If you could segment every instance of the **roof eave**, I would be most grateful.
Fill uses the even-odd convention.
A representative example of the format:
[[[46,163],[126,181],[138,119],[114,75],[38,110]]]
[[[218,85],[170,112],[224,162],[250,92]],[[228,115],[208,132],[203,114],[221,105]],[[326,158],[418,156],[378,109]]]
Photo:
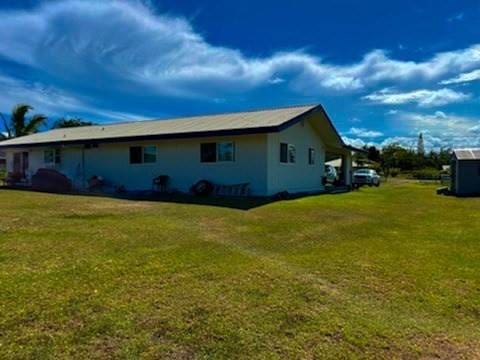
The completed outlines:
[[[0,141],[0,149],[39,147],[70,145],[83,145],[105,143],[111,143],[154,140],[181,139],[192,138],[222,136],[248,135],[278,132],[290,127],[301,121],[307,116],[317,111],[321,111],[326,115],[325,111],[321,105],[318,105],[278,125],[260,127],[236,129],[213,130],[205,131],[189,132],[168,134],[142,135],[121,137],[75,140],[63,140],[48,142],[35,142],[19,144],[9,144],[3,145]],[[326,117],[337,134],[336,130],[327,115]]]

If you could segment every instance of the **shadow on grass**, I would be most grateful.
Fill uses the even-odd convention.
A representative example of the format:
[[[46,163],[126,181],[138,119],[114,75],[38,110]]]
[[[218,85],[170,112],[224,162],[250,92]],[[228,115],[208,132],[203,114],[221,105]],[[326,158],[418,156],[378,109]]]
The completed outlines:
[[[273,203],[279,201],[292,200],[304,197],[330,193],[341,194],[346,191],[328,191],[313,193],[304,193],[290,194],[287,196],[255,197],[211,196],[197,196],[181,193],[165,194],[149,191],[129,193],[117,194],[97,192],[69,192],[65,193],[55,192],[43,191],[22,187],[5,187],[0,187],[2,191],[15,190],[20,190],[24,191],[54,194],[58,194],[72,196],[86,196],[134,201],[143,201],[200,205],[222,207],[243,210],[249,210]]]
[[[223,207],[242,210],[248,210],[269,204],[279,200],[271,197],[237,197],[215,196],[197,196],[185,194],[156,194],[154,193],[145,195],[125,194],[107,196],[115,198],[136,201],[152,201],[169,203],[188,204]]]

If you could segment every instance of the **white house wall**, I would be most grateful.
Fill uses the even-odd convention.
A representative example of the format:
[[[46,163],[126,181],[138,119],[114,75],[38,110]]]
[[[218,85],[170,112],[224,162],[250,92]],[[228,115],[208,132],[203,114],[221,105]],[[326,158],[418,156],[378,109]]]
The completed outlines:
[[[320,136],[314,129],[309,121],[303,121],[280,132],[268,134],[268,192],[270,195],[283,191],[288,191],[292,193],[299,192],[314,192],[323,190],[322,177],[324,176],[325,156],[325,148]],[[280,143],[287,143],[295,145],[296,149],[296,163],[280,163]],[[315,165],[308,165],[308,148],[315,148]]]
[[[103,177],[112,186],[123,186],[128,190],[147,190],[152,188],[152,180],[159,175],[168,175],[170,179],[170,187],[183,191],[188,191],[193,184],[199,180],[206,179],[218,184],[229,184],[250,183],[250,188],[253,195],[265,195],[267,191],[266,134],[226,137],[204,138],[170,140],[146,141],[126,143],[100,144],[98,148],[86,149],[82,147],[61,147],[61,164],[54,166],[57,170],[64,174],[72,180],[76,188],[81,188],[84,179],[88,179],[94,175]],[[235,162],[200,163],[200,143],[218,141],[233,141],[235,145]],[[129,146],[145,146],[154,144],[157,148],[157,162],[150,164],[129,164]],[[29,151],[29,176],[33,175],[38,169],[46,167],[43,160],[45,148],[34,148],[20,151]],[[13,150],[8,150],[9,155],[13,160]],[[85,169],[83,173],[83,163]]]
[[[314,192],[324,190],[322,179],[324,175],[325,157],[325,146],[318,132],[307,119],[277,133],[203,138],[145,141],[122,143],[99,144],[98,148],[84,149],[82,145],[61,147],[61,164],[55,165],[56,169],[70,178],[77,189],[84,187],[87,179],[95,175],[103,177],[112,187],[123,186],[128,190],[147,190],[152,188],[152,180],[160,175],[168,175],[170,179],[170,187],[185,192],[198,180],[205,179],[218,184],[229,184],[250,183],[251,195],[272,195],[282,191],[297,192]],[[200,143],[233,141],[235,145],[235,162],[200,163]],[[157,162],[150,164],[129,164],[129,146],[145,146],[154,144],[157,148]],[[40,168],[44,168],[44,152],[46,148],[17,149],[16,151],[29,151],[29,178]],[[296,163],[280,163],[280,146],[282,142],[296,145]],[[308,165],[308,148],[315,148],[315,164]],[[8,171],[12,171],[13,157],[14,150],[8,149],[7,154]]]

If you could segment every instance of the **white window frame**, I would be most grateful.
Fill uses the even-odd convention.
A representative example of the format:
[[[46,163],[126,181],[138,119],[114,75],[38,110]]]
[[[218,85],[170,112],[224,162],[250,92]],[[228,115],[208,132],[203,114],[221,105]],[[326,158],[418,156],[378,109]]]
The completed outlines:
[[[280,164],[287,165],[293,165],[297,163],[297,149],[295,144],[290,143],[282,141],[279,144],[280,153],[279,162]],[[282,162],[281,159],[281,150],[282,144],[286,144],[287,148],[287,152],[286,155],[287,157],[286,162]],[[292,147],[294,151],[294,157],[295,161],[291,161],[290,155],[290,151]]]
[[[144,145],[146,146],[142,146],[142,164],[153,164],[157,163],[158,153],[158,149],[156,145]],[[155,152],[154,153],[155,158],[154,161],[145,162],[145,148],[154,148]],[[151,153],[150,155],[152,155]]]
[[[61,164],[61,152],[59,148],[48,148],[50,149],[45,149],[43,155],[44,166],[50,168],[54,168],[58,165]],[[52,158],[53,160],[50,162],[46,162],[47,152],[51,152]],[[58,157],[58,161],[57,163],[57,159]]]
[[[152,164],[156,164],[158,159],[158,149],[157,145],[133,145],[129,146],[128,151],[128,157],[129,165],[141,165],[148,164],[146,165]],[[141,162],[136,163],[132,163],[131,160],[131,148],[134,148],[137,147],[141,148]],[[146,147],[151,147],[155,148],[155,161],[151,162],[146,162],[145,159],[145,148],[148,148]]]
[[[236,149],[235,142],[233,141],[222,141],[220,142],[216,142],[216,162],[223,163],[234,163],[236,160]],[[221,160],[220,157],[220,148],[221,144],[231,144],[232,150],[232,159],[230,160]]]
[[[215,144],[215,161],[201,161],[201,152],[200,155],[200,160],[201,164],[214,164],[218,163],[225,164],[230,164],[235,163],[237,159],[237,156],[236,151],[237,153],[236,145],[234,141],[207,141],[209,142],[204,142],[200,143],[200,153],[203,144]],[[233,150],[232,159],[233,160],[221,160],[220,157],[220,148],[221,144],[231,144]]]

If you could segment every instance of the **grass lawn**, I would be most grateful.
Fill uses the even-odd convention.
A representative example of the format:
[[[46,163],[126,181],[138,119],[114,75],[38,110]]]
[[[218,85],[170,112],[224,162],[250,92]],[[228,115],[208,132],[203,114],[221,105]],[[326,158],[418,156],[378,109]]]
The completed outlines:
[[[55,195],[0,189],[0,358],[270,358],[445,358],[480,358],[480,199],[460,199],[435,195],[435,186],[398,182],[347,194],[314,196],[264,205],[247,211],[224,207],[155,202],[141,202],[93,197]]]

